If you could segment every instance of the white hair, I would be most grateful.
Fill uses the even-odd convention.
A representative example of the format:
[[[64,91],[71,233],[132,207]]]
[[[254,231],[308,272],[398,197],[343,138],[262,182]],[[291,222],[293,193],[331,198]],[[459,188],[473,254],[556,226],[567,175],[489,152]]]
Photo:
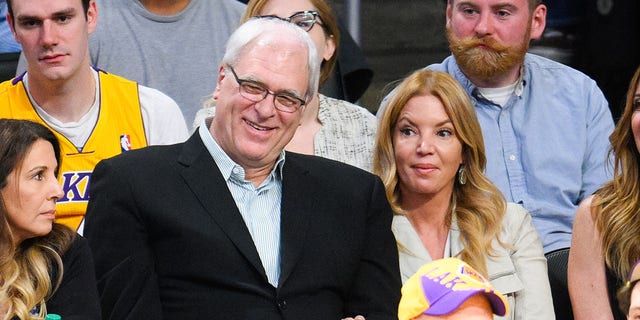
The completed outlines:
[[[308,65],[308,86],[304,101],[309,101],[316,93],[318,89],[320,74],[320,62],[317,55],[317,51],[314,43],[306,31],[291,23],[273,18],[265,18],[255,17],[248,20],[235,30],[228,40],[226,46],[226,51],[220,64],[233,66],[237,64],[241,58],[244,50],[248,45],[256,40],[266,40],[265,44],[273,43],[273,40],[281,39],[296,40],[307,48],[308,56],[307,67]],[[278,37],[264,37],[275,33]]]

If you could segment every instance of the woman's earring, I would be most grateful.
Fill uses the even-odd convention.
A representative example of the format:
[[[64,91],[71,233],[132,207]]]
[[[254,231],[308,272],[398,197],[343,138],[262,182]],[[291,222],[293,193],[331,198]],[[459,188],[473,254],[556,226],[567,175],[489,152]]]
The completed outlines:
[[[458,172],[458,180],[461,185],[467,184],[466,183],[466,179],[464,165],[460,165]]]

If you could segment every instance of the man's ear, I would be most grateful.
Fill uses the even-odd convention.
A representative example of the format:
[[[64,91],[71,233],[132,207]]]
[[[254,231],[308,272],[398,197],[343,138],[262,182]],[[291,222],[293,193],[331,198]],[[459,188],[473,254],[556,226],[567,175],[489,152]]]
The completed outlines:
[[[226,76],[226,74],[224,66],[220,66],[218,75],[217,80],[216,88],[212,96],[214,100],[217,100],[219,95],[222,82]]]
[[[89,7],[88,7],[86,19],[87,19],[88,34],[92,34],[94,32],[97,25],[98,19],[98,11],[96,3],[94,0],[93,0],[89,2]]]
[[[13,19],[7,11],[6,18],[6,20],[14,37],[14,39],[18,42],[20,41],[17,39],[17,35],[15,29],[15,27]]]
[[[531,24],[530,39],[536,39],[540,38],[546,26],[546,17],[547,9],[545,5],[541,4],[535,8],[532,14],[531,19]]]

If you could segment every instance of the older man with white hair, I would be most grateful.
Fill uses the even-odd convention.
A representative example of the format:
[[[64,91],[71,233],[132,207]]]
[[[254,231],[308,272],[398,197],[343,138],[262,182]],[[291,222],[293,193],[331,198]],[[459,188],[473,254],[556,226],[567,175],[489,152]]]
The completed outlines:
[[[183,144],[150,148],[101,162],[95,170],[85,232],[94,254],[104,317],[114,319],[336,319],[348,317],[372,319],[396,319],[400,288],[397,250],[390,227],[392,214],[379,178],[360,169],[322,158],[285,152],[284,148],[296,131],[305,105],[318,89],[319,65],[313,42],[302,29],[277,19],[257,18],[242,25],[229,39],[225,55],[217,74],[216,115],[203,123],[192,137]]]

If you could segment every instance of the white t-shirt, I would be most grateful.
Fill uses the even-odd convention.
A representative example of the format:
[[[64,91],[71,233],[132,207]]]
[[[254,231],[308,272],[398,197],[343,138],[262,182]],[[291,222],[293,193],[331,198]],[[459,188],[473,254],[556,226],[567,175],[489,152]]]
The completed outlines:
[[[185,141],[188,136],[188,132],[184,118],[176,102],[158,90],[138,85],[139,96],[142,118],[145,129],[145,135],[149,145],[159,145],[179,143]],[[98,119],[100,95],[98,71],[92,70],[96,84],[95,101],[91,108],[79,121],[64,123],[50,115],[35,102],[31,95],[28,85],[28,72],[24,77],[23,82],[30,100],[36,111],[49,126],[66,137],[80,150],[89,138]]]
[[[482,96],[491,101],[503,107],[504,107],[515,90],[518,83],[518,80],[512,84],[504,87],[496,88],[482,88],[478,87],[478,90]]]

